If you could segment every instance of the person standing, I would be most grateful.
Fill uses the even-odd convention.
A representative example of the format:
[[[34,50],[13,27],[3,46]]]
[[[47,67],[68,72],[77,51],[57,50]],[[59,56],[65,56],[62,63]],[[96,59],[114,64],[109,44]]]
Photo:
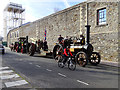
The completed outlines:
[[[68,40],[68,36],[66,36],[64,40],[64,48],[66,48],[69,44]]]
[[[80,43],[81,45],[85,45],[85,38],[81,33],[80,38]]]
[[[64,38],[60,35],[59,34],[58,42],[61,44],[62,43]]]

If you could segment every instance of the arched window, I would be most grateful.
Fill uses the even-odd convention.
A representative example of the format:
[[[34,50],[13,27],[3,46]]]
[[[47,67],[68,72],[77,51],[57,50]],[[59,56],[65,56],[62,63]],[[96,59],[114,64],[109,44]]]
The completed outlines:
[[[15,38],[16,36],[16,31],[15,33]]]
[[[17,37],[19,37],[19,31],[17,31]]]

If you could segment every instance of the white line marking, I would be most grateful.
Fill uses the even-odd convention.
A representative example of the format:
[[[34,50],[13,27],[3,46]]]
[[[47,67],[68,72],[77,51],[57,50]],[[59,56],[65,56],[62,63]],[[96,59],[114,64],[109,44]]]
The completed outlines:
[[[9,69],[9,67],[0,67],[0,70],[7,69]]]
[[[47,69],[46,70],[50,72],[53,70]]]
[[[77,82],[87,85],[89,85],[89,84],[79,80],[77,80]]]
[[[19,59],[22,60],[24,59]]]
[[[64,77],[66,77],[66,75],[59,73],[57,74]]]
[[[0,74],[6,73],[10,73],[14,71],[12,70],[6,70],[4,71],[0,71]]]
[[[28,63],[31,64],[33,63]]]
[[[42,66],[39,65],[37,65],[35,66],[40,68]]]
[[[6,87],[10,87],[23,85],[26,84],[27,84],[29,83],[24,80],[18,80],[20,81],[8,82],[5,83]]]
[[[16,74],[15,74],[13,75],[12,75],[0,76],[1,79],[8,79],[12,78],[16,78],[20,77]]]

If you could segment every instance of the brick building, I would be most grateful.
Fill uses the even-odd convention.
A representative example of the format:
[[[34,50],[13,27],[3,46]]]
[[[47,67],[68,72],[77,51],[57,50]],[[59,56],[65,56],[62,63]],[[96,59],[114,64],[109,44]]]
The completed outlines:
[[[21,26],[13,29],[9,32],[7,36],[8,40],[8,45],[18,40],[19,37],[23,37],[27,36],[29,37],[29,41],[30,43],[30,38],[35,38],[43,40],[44,38],[44,33],[46,28],[47,34],[47,40],[49,49],[53,50],[54,43],[56,43],[57,39],[60,34],[64,37],[67,35],[70,36],[75,36],[79,37],[81,33],[85,35],[86,37],[86,30],[85,25],[89,24],[90,25],[91,25],[90,37],[90,41],[93,46],[95,50],[95,51],[100,52],[101,56],[103,60],[116,61],[118,61],[118,31],[120,27],[120,3],[118,2],[83,2],[81,3],[76,5],[58,12],[45,17],[38,20]]]

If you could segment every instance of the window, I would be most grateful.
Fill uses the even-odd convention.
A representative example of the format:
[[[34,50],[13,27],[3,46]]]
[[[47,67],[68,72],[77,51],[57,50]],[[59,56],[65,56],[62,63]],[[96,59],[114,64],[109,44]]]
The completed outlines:
[[[99,9],[97,12],[97,25],[101,25],[106,24],[106,8],[102,8],[104,9]]]
[[[17,37],[19,37],[19,32],[17,30]]]
[[[11,32],[10,34],[10,38],[12,38]]]
[[[16,36],[16,31],[15,33],[15,38]]]

